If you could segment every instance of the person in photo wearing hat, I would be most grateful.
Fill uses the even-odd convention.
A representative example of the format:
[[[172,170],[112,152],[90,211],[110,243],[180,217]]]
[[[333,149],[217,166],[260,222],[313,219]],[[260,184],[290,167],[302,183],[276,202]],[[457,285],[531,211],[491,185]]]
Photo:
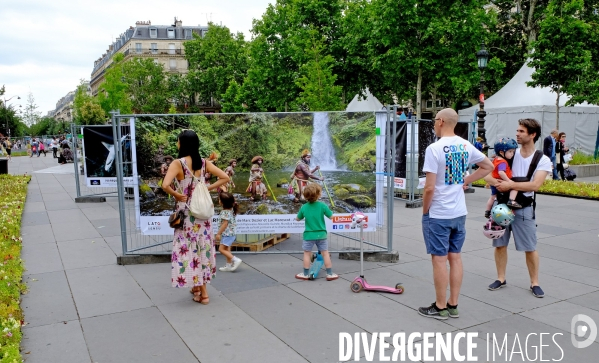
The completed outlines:
[[[229,162],[229,166],[224,170],[225,172],[229,177],[229,182],[221,187],[220,190],[224,192],[231,192],[231,194],[235,187],[235,185],[233,179],[234,174],[235,176],[235,170],[234,170],[237,165],[237,160],[235,159],[230,159]]]
[[[264,171],[262,167],[263,161],[263,157],[257,154],[252,160],[252,166],[250,170],[250,176],[249,181],[250,183],[246,191],[247,192],[251,193],[250,200],[266,199],[267,188],[262,181]]]
[[[299,202],[305,200],[303,193],[304,189],[308,184],[311,180],[317,180],[321,181],[325,179],[312,174],[317,171],[321,168],[317,165],[312,171],[310,168],[311,154],[308,149],[304,149],[302,153],[300,160],[296,164],[295,170],[291,177],[295,196],[294,202]]]

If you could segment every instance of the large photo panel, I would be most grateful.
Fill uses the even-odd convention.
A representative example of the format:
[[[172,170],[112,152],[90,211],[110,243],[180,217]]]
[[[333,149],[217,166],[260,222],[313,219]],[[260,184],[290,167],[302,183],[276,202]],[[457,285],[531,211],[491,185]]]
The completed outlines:
[[[112,126],[83,126],[83,140],[84,170],[86,178],[86,183],[88,187],[117,187],[117,166],[116,143],[113,137],[113,130]],[[121,128],[123,155],[124,161],[131,161],[132,157],[130,137],[130,126],[124,124]],[[133,176],[131,163],[123,163],[123,169],[124,183],[128,186],[133,184]]]
[[[168,217],[174,209],[174,199],[162,191],[162,180],[171,162],[177,159],[177,135],[184,129],[192,129],[199,134],[202,157],[211,158],[215,165],[232,175],[232,181],[222,189],[233,193],[240,208],[237,223],[237,234],[278,233],[301,233],[305,227],[294,219],[305,200],[302,191],[310,183],[319,183],[323,191],[320,201],[326,203],[334,213],[334,218],[327,220],[329,231],[352,232],[350,214],[356,211],[366,213],[369,219],[365,230],[372,231],[376,229],[376,188],[375,177],[376,153],[375,113],[316,112],[312,113],[269,113],[213,114],[157,118],[141,118],[136,121],[136,147],[139,182],[139,226],[144,234],[168,235],[173,232],[168,226]],[[220,211],[216,191],[213,195],[216,217]],[[208,183],[216,182],[216,178],[209,176]]]

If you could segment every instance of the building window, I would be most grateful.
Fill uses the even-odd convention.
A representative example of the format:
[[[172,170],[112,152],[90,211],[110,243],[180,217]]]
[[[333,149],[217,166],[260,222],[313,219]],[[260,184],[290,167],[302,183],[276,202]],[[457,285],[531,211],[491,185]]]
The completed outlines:
[[[150,38],[157,38],[157,29],[155,28],[151,28],[149,29],[150,33]]]
[[[157,43],[151,43],[151,53],[153,54],[157,54],[158,52]]]
[[[175,59],[170,59],[169,62],[169,68],[172,70],[176,70],[177,66],[177,60]]]
[[[175,43],[169,43],[169,48],[168,53],[171,54],[175,54]]]
[[[175,37],[175,29],[170,28],[168,29],[167,30],[167,37],[171,39],[174,39]]]
[[[136,43],[136,52],[137,54],[141,54],[142,52],[142,43]]]
[[[185,32],[185,39],[191,39],[192,37],[192,30],[190,29],[186,29],[184,30]]]

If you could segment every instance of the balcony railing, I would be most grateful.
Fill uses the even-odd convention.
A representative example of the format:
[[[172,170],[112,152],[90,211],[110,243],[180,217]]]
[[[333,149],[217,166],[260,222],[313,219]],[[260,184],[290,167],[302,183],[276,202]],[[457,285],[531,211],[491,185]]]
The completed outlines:
[[[168,49],[163,49],[165,48],[160,49],[146,48],[138,49],[132,48],[134,49],[129,49],[125,50],[124,54],[125,56],[132,55],[182,55],[183,53],[182,48]]]

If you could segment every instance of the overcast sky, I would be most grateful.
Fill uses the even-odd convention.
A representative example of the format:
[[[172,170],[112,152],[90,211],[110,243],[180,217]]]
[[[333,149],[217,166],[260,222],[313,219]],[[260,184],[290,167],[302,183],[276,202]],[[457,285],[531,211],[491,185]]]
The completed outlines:
[[[142,1],[124,0],[80,1],[66,0],[2,0],[0,20],[3,29],[0,33],[0,85],[6,85],[6,97],[20,96],[21,100],[13,99],[8,104],[25,106],[28,93],[32,93],[42,115],[55,108],[56,102],[70,91],[75,89],[81,78],[90,79],[94,61],[101,56],[116,37],[140,20],[151,21],[153,25],[171,25],[176,15],[186,25],[206,25],[208,21],[225,25],[233,32],[242,31],[249,40],[253,18],[261,18],[268,5],[277,0],[146,0]]]

